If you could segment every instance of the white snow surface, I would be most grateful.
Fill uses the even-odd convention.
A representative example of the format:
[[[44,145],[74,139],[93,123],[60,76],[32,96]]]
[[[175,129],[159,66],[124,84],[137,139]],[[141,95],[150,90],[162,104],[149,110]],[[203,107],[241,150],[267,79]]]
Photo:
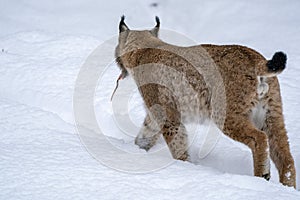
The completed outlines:
[[[300,96],[299,77],[300,57],[299,53],[300,29],[300,1],[294,0],[287,1],[281,0],[270,1],[206,0],[171,1],[167,0],[126,1],[82,0],[62,1],[42,0],[12,0],[8,1],[0,0],[0,112],[0,199],[169,199],[245,199],[300,200],[300,134],[300,107],[299,100]],[[297,190],[281,185],[278,180],[278,174],[273,163],[271,166],[271,178],[269,182],[253,176],[252,155],[248,148],[224,136],[221,137],[213,150],[208,156],[193,163],[174,160],[169,166],[147,173],[137,174],[118,171],[102,164],[90,154],[78,136],[73,114],[73,97],[75,81],[79,71],[84,62],[97,46],[118,33],[118,22],[122,14],[126,15],[126,23],[133,28],[148,28],[154,25],[154,16],[158,15],[161,20],[161,27],[179,32],[200,43],[231,44],[240,44],[254,48],[269,59],[275,51],[282,50],[288,54],[288,68],[279,76],[286,126],[297,172]],[[115,64],[111,64],[99,83],[95,96],[96,118],[102,122],[105,134],[115,146],[125,151],[138,153],[143,152],[135,146],[133,140],[137,132],[125,137],[115,123],[110,99],[119,71]],[[138,127],[142,123],[145,113],[137,90],[131,98],[129,108],[130,116]],[[162,141],[153,151],[164,145]],[[111,157],[112,162],[119,157]]]

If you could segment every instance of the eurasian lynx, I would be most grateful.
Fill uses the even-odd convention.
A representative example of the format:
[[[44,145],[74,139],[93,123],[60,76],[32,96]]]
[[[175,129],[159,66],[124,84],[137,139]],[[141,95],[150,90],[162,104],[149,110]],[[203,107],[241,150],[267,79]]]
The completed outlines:
[[[276,75],[284,70],[287,58],[285,54],[281,52],[275,53],[271,60],[267,60],[260,54],[254,50],[243,46],[235,45],[213,45],[209,44],[187,47],[181,47],[165,43],[158,38],[158,34],[160,23],[156,16],[157,25],[151,30],[138,31],[129,29],[124,22],[123,16],[119,25],[119,42],[115,54],[117,62],[122,71],[122,78],[129,73],[136,82],[146,107],[147,115],[142,128],[135,141],[141,148],[148,150],[155,144],[158,137],[162,134],[174,158],[184,160],[189,160],[186,128],[183,124],[190,121],[212,120],[224,134],[235,140],[245,144],[252,150],[254,163],[254,176],[264,177],[267,181],[270,177],[270,156],[279,171],[280,182],[286,185],[296,187],[294,161],[289,149],[289,145],[282,112],[282,104],[279,85]]]

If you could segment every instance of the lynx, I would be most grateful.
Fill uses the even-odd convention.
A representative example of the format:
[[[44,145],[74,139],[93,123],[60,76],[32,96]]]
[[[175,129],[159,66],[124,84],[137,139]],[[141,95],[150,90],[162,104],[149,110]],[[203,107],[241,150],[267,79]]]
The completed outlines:
[[[252,150],[254,169],[254,175],[270,180],[270,157],[273,161],[279,173],[281,184],[296,187],[294,161],[290,152],[287,134],[284,123],[280,90],[277,75],[285,69],[287,58],[283,52],[276,52],[270,60],[265,59],[262,55],[250,48],[238,45],[221,45],[203,44],[195,46],[183,47],[172,45],[164,42],[158,38],[160,22],[156,16],[156,26],[150,30],[130,30],[124,21],[124,15],[119,24],[119,42],[115,51],[116,61],[122,72],[121,78],[131,75],[137,85],[144,102],[147,114],[142,127],[135,141],[138,146],[148,151],[162,134],[174,158],[185,161],[189,159],[187,133],[185,124],[192,121],[201,123],[206,120],[212,121],[227,136],[248,146]]]

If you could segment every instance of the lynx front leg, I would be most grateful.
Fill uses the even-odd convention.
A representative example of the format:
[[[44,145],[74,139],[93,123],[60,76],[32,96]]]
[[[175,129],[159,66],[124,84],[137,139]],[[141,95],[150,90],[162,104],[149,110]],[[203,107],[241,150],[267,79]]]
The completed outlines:
[[[163,127],[162,133],[165,140],[170,150],[173,157],[173,158],[185,161],[189,159],[188,150],[188,141],[187,137],[186,130],[183,124],[171,122],[167,121]]]
[[[160,135],[160,131],[158,126],[156,125],[154,121],[150,119],[149,115],[147,115],[144,121],[143,126],[140,131],[138,135],[135,140],[135,144],[139,146],[141,148],[146,150],[147,151],[154,146],[156,142]]]
[[[151,147],[155,142],[160,134],[162,134],[172,154],[173,158],[186,161],[189,158],[187,150],[188,150],[188,143],[186,131],[184,126],[181,122],[181,114],[179,106],[177,99],[168,88],[155,84],[148,84],[140,87],[140,90],[145,102],[148,112],[148,121],[150,118],[151,124],[151,129],[156,131],[157,135],[152,135],[155,137],[146,137],[150,139],[148,140],[142,139],[143,146],[147,148]],[[143,132],[138,137],[136,141],[141,144],[139,138],[145,138],[144,135],[148,135],[148,133],[141,131]],[[146,123],[147,125],[147,118]]]
[[[269,181],[270,177],[270,166],[268,141],[268,137],[264,132],[260,131],[254,127],[247,117],[236,116],[236,117],[226,119],[224,129],[224,133],[233,139],[240,142],[245,144],[252,150],[254,166],[254,176],[262,177]]]

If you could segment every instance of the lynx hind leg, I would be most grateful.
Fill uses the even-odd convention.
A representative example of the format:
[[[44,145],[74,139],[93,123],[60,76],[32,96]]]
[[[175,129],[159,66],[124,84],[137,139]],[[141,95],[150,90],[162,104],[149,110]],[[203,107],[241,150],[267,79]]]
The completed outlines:
[[[141,149],[145,149],[147,151],[153,147],[156,143],[160,135],[160,131],[158,126],[156,125],[154,121],[150,119],[149,115],[147,115],[145,119],[142,127],[140,131],[135,140],[135,144],[139,146]]]
[[[295,170],[294,161],[290,151],[289,146],[287,134],[285,129],[282,116],[267,116],[265,130],[268,134],[270,150],[270,155],[279,173],[280,182],[284,185],[290,186],[296,188],[296,174]]]
[[[289,146],[288,138],[284,123],[284,119],[283,119],[280,94],[275,92],[272,96],[278,100],[274,101],[269,101],[267,114],[266,115],[265,126],[264,124],[263,130],[267,133],[269,141],[270,151],[270,155],[279,173],[280,182],[284,185],[291,186],[296,188],[296,175],[294,163],[294,160],[291,154]]]
[[[188,140],[186,130],[183,124],[179,123],[175,123],[169,122],[167,121],[163,127],[162,133],[165,140],[171,152],[172,156],[176,159],[185,161],[189,159],[188,148]]]
[[[226,119],[224,128],[223,132],[228,136],[237,141],[243,143],[248,146],[251,150],[253,155],[254,173],[255,176],[262,177],[269,181],[270,177],[270,165],[269,152],[268,139],[267,134],[262,131],[258,130],[246,117],[236,117],[232,118]]]

